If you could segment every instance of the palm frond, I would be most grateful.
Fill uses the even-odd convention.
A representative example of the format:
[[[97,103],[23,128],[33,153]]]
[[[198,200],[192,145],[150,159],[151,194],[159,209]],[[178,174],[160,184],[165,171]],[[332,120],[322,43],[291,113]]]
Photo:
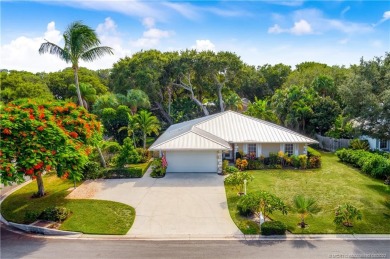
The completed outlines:
[[[61,59],[67,62],[67,64],[70,60],[70,56],[68,52],[64,49],[57,45],[48,41],[44,42],[46,43],[42,43],[39,49],[39,53],[42,54],[48,53],[51,54],[58,56]]]
[[[113,49],[110,47],[104,46],[101,46],[97,47],[90,49],[82,54],[80,58],[84,61],[90,62],[107,54],[113,54]]]

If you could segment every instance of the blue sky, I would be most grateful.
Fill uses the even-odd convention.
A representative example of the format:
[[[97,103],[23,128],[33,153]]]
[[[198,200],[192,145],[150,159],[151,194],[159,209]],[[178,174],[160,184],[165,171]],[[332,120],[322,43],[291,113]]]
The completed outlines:
[[[297,0],[293,1],[275,0],[253,1],[142,1],[138,0],[126,1],[109,1],[59,0],[55,1],[1,1],[1,37],[0,68],[23,70],[35,72],[44,71],[57,71],[66,67],[65,63],[50,55],[39,56],[38,49],[41,43],[46,39],[62,46],[62,33],[71,21],[80,20],[97,31],[103,44],[114,48],[116,55],[103,58],[93,63],[81,64],[91,69],[108,68],[121,58],[141,50],[158,49],[162,51],[181,50],[188,48],[219,51],[225,50],[235,52],[248,64],[257,65],[283,63],[293,66],[304,61],[314,61],[326,63],[330,65],[345,65],[356,64],[362,56],[366,59],[384,55],[386,51],[390,51],[390,1],[307,1]]]

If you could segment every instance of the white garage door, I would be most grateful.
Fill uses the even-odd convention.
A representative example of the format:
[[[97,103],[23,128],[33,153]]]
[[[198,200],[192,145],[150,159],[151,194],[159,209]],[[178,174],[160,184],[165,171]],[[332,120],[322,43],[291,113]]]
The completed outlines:
[[[166,154],[167,161],[168,163],[167,172],[217,172],[217,151],[167,151]]]

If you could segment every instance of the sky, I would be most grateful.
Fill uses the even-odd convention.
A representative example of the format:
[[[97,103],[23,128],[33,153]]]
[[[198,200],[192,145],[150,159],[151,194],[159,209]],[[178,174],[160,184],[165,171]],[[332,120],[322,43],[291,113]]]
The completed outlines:
[[[390,0],[376,1],[363,0],[347,1],[340,0],[326,1],[282,0],[243,1],[239,0],[197,1],[119,0],[115,1],[103,0],[95,0],[9,1],[0,1],[1,18],[0,61],[0,68],[40,72],[49,72],[62,70],[70,65],[50,54],[39,55],[38,48],[46,40],[63,47],[62,34],[71,22],[80,21],[96,30],[103,45],[114,48],[114,55],[104,57],[91,63],[80,63],[90,69],[110,68],[120,59],[142,50],[155,49],[162,51],[178,51],[188,49],[223,51],[230,51],[239,55],[244,62],[251,65],[258,65],[284,63],[293,67],[297,64],[307,61],[314,61],[328,64],[349,66],[358,63],[362,56],[366,61],[390,51]]]

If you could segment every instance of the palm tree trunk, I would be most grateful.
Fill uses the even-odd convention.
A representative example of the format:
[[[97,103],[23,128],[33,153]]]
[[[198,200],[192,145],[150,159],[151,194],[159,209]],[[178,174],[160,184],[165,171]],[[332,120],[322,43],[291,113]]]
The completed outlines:
[[[220,111],[223,112],[224,112],[224,103],[222,95],[222,86],[218,86],[218,95],[220,107]]]
[[[143,137],[143,148],[146,149],[146,135],[144,132]]]
[[[74,69],[74,74],[76,89],[77,94],[78,98],[79,104],[81,107],[84,107],[83,102],[82,95],[81,97],[81,92],[79,87],[78,72],[78,68],[76,67],[72,68]]]
[[[41,174],[37,174],[36,177],[38,189],[37,196],[39,197],[43,197],[45,194],[44,186],[42,176]]]
[[[99,146],[96,144],[96,147],[100,157],[100,162],[102,167],[105,168],[106,166],[106,162]]]
[[[134,146],[136,149],[136,143],[135,136],[134,132],[132,132],[132,137]]]

